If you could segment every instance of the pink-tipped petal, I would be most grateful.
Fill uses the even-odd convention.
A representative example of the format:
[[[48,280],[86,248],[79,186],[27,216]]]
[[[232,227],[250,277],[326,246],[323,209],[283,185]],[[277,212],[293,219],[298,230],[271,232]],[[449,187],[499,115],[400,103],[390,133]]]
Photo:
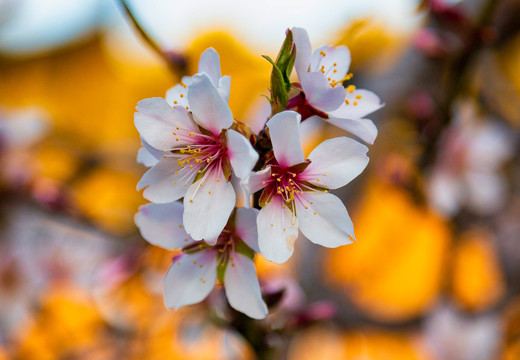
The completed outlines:
[[[366,167],[369,161],[367,154],[368,148],[355,140],[345,137],[339,137],[324,141],[313,150],[309,156],[311,163],[304,171],[303,175],[307,181],[317,186],[334,189],[344,186],[358,176]]]
[[[286,167],[304,162],[304,157],[301,142],[300,125],[301,115],[293,111],[284,111],[273,116],[267,123],[275,157],[280,165]]]
[[[298,235],[298,220],[281,199],[275,197],[263,208],[260,211],[257,217],[258,237],[260,253],[268,260],[277,263],[284,263],[291,257],[294,251],[294,245]]]
[[[217,257],[215,251],[200,251],[193,254],[185,254],[176,260],[170,267],[163,281],[164,287],[164,302],[166,307],[177,310],[183,306],[197,303],[205,299],[214,287],[217,276]]]
[[[352,243],[355,238],[352,222],[344,205],[339,198],[334,195],[326,193],[303,193],[301,196],[302,201],[296,201],[297,214],[302,234],[314,243],[320,245],[331,248]]]
[[[236,131],[231,129],[226,132],[227,140],[228,155],[234,172],[238,178],[242,179],[248,176],[258,160],[259,156],[250,143],[245,137]]]
[[[182,224],[183,210],[183,205],[179,201],[167,204],[148,204],[140,207],[139,211],[135,216],[135,222],[139,229],[143,238],[152,244],[170,250],[179,249],[194,242],[185,231]]]
[[[243,313],[254,319],[262,319],[266,317],[268,310],[264,301],[263,301],[254,264],[251,259],[239,253],[233,253],[232,260],[230,259],[226,268],[224,279],[225,290],[229,303],[234,309]]]
[[[233,117],[230,109],[225,100],[222,98],[217,89],[212,83],[208,76],[202,73],[194,76],[192,85],[188,86],[188,99],[195,122],[204,128],[212,132],[214,136],[219,136],[221,131],[230,127],[233,123]]]

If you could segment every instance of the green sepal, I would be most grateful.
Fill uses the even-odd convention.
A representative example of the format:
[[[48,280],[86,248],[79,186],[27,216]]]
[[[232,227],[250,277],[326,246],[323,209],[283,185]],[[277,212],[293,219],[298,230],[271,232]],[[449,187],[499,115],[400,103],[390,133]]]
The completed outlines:
[[[273,114],[280,112],[284,110],[287,104],[288,100],[288,96],[283,75],[281,71],[275,63],[270,57],[263,55],[263,57],[271,63],[273,67],[271,74],[271,102],[272,110]]]
[[[293,42],[293,38],[292,31],[288,30],[286,37],[278,55],[276,62],[276,64],[282,73],[285,83],[286,91],[289,92],[291,88],[290,77],[292,70],[294,66],[296,54],[295,47]]]
[[[285,110],[289,98],[288,94],[291,88],[290,76],[294,66],[296,54],[292,32],[288,29],[286,37],[277,57],[276,61],[274,61],[268,56],[262,56],[272,64],[273,68],[271,75],[270,87],[271,98],[269,99],[271,103],[273,115],[277,113]]]
[[[254,259],[255,253],[243,240],[235,238],[235,252],[242,254],[242,255],[246,256],[252,260]]]

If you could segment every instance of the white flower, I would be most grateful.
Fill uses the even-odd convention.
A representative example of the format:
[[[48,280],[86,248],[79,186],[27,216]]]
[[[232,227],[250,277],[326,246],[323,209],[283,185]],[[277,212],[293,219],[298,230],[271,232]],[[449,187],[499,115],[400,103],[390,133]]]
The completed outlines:
[[[209,48],[201,54],[198,66],[199,74],[203,73],[207,75],[217,90],[220,95],[227,103],[229,100],[231,81],[229,76],[222,76],[220,69],[220,59],[218,54],[213,48]],[[167,91],[165,99],[170,106],[178,105],[184,107],[188,110],[190,109],[187,94],[187,86],[192,84],[193,81],[191,76],[184,76],[181,82]],[[163,157],[163,152],[156,150],[150,146],[141,138],[143,147],[139,150],[137,160],[140,163],[148,167],[155,165]]]
[[[352,78],[348,71],[350,66],[351,58],[348,48],[344,46],[335,46],[323,45],[312,52],[310,42],[307,32],[301,28],[293,28],[292,30],[296,52],[295,68],[301,85],[302,93],[289,100],[288,108],[296,108],[305,118],[313,116],[319,117],[353,134],[369,144],[373,144],[377,134],[377,129],[373,122],[364,117],[384,106],[377,95],[370,91],[356,88],[352,84],[344,89],[343,82]]]
[[[175,258],[164,280],[164,297],[165,305],[169,308],[178,309],[183,306],[197,303],[205,299],[214,287],[220,270],[224,274],[222,278],[229,304],[235,309],[255,319],[262,319],[267,315],[268,309],[262,298],[254,264],[252,260],[252,250],[258,251],[257,240],[256,217],[259,210],[239,208],[228,225],[220,235],[214,246],[209,246],[203,242],[195,242],[183,229],[183,205],[177,201],[169,204],[150,204],[143,206],[135,217],[135,221],[141,232],[142,236],[152,244],[171,250],[183,248],[183,255]],[[244,243],[250,248],[244,247]]]
[[[244,187],[252,194],[263,189],[260,201],[261,209],[257,219],[260,253],[270,261],[282,263],[291,257],[299,229],[311,242],[328,247],[335,247],[351,243],[354,236],[353,226],[346,209],[340,199],[329,193],[329,189],[336,189],[345,185],[361,173],[368,163],[367,147],[349,138],[343,137],[326,140],[313,150],[306,161],[304,157],[300,141],[300,115],[292,111],[285,111],[274,116],[267,124],[273,145],[274,159],[266,168],[249,176],[244,182]]]
[[[138,183],[138,190],[146,187],[143,196],[154,203],[168,203],[183,197],[185,206],[184,223],[186,230],[194,239],[214,243],[227,222],[229,216],[235,205],[236,195],[230,180],[232,170],[239,179],[247,176],[258,160],[258,156],[247,139],[235,130],[229,129],[233,124],[233,116],[227,104],[205,72],[192,77],[192,84],[187,87],[187,95],[191,111],[180,105],[170,106],[163,98],[151,98],[139,102],[135,116],[135,125],[144,141],[144,145],[151,148],[147,153],[152,154],[163,152],[163,157],[146,172]]]
[[[492,119],[480,117],[475,108],[475,104],[466,101],[458,106],[458,114],[453,123],[446,131],[441,140],[436,162],[428,180],[428,197],[431,204],[445,215],[454,215],[462,206],[482,215],[487,215],[497,211],[502,207],[506,198],[506,181],[499,170],[503,163],[512,157],[514,153],[514,140],[506,126]]]

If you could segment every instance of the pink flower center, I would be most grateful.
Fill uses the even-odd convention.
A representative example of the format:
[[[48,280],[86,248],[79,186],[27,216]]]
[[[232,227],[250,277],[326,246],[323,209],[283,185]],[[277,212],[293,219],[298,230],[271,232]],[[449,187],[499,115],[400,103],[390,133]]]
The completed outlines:
[[[177,128],[173,135],[176,136],[176,140],[185,143],[189,142],[189,145],[184,145],[170,149],[171,154],[164,156],[170,156],[178,158],[178,164],[180,169],[175,172],[183,175],[180,180],[188,179],[197,174],[208,174],[214,171],[222,172],[223,163],[228,157],[226,144],[222,139],[211,134],[205,134],[201,132],[195,132]]]

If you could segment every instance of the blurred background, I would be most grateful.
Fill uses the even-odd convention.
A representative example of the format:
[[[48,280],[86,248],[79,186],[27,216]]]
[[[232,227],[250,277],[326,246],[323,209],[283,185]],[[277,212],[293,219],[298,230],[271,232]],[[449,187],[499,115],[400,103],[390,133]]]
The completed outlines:
[[[159,56],[140,35],[118,0],[0,0],[0,359],[255,359],[411,359],[452,360],[520,359],[520,0],[406,0],[322,1],[298,0],[250,2],[195,0],[184,2],[169,0],[127,1],[138,23],[164,53]],[[358,243],[336,249],[319,248],[303,238],[298,241],[294,258],[280,266],[256,256],[257,269],[271,314],[264,322],[251,322],[228,309],[218,288],[204,303],[175,312],[165,309],[162,299],[162,278],[175,254],[146,244],[132,221],[138,207],[146,202],[134,187],[146,169],[135,162],[140,141],[132,120],[137,101],[162,95],[184,75],[196,73],[199,55],[211,45],[220,53],[223,74],[232,75],[230,106],[236,119],[252,124],[262,112],[271,67],[260,55],[276,56],[287,27],[305,26],[315,47],[325,43],[350,47],[354,85],[375,91],[387,105],[373,116],[380,134],[369,154],[372,159],[365,173],[339,193],[354,220]],[[326,138],[348,134],[322,123],[304,122],[306,153]]]

